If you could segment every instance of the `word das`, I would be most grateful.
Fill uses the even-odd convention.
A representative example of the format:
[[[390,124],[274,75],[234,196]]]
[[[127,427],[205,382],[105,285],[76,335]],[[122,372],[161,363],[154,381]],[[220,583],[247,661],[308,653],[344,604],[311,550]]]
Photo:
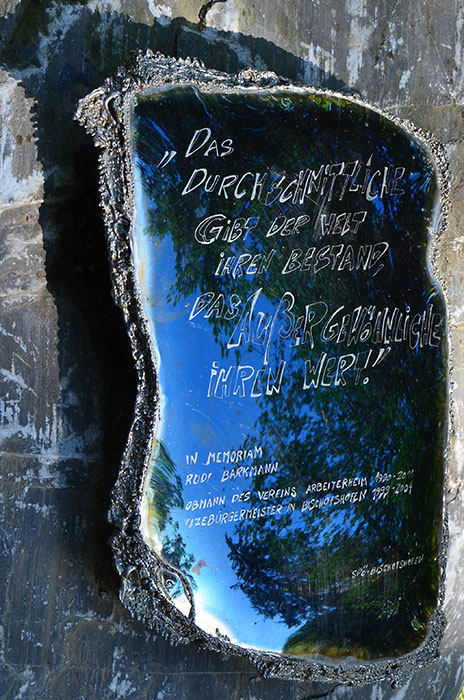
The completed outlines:
[[[371,576],[378,575],[392,571],[400,570],[405,567],[420,564],[424,559],[424,554],[422,554],[405,560],[403,559],[390,563],[385,562],[374,566],[366,564],[362,567],[352,571],[352,578],[363,577],[367,575]]]
[[[251,478],[265,474],[271,474],[277,472],[280,466],[278,461],[274,461],[274,462],[263,464],[256,466],[242,466],[229,470],[224,470],[221,478],[221,482],[232,480],[239,478]]]
[[[212,131],[208,126],[195,131],[185,152],[185,157],[188,158],[197,153],[203,149],[202,156],[206,157],[212,154],[217,157],[225,157],[229,155],[234,151],[232,138],[228,138],[219,143],[216,139],[211,139]]]
[[[197,315],[202,314],[207,319],[214,315],[217,318],[223,318],[226,320],[231,320],[236,317],[239,309],[242,304],[242,300],[240,296],[236,294],[231,294],[226,303],[225,295],[221,293],[216,295],[213,291],[203,293],[196,298],[189,315],[189,321],[193,320]]]
[[[280,393],[286,363],[283,359],[275,372],[270,366],[257,369],[250,365],[231,365],[226,368],[219,368],[218,361],[213,361],[211,366],[207,397],[213,396],[220,399],[236,396],[242,398],[246,396],[252,397],[269,396]]]
[[[361,245],[357,248],[349,244],[326,245],[320,248],[310,247],[304,252],[299,247],[292,250],[282,270],[283,275],[298,271],[310,271],[316,274],[326,268],[338,271],[371,270],[390,249],[389,242],[384,241],[373,244]],[[373,277],[384,267],[383,262],[372,273]]]

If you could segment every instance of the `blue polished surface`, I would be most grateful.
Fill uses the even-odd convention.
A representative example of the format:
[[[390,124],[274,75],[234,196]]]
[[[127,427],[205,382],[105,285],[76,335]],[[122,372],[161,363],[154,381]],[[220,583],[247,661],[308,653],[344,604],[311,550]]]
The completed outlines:
[[[419,645],[438,596],[438,551],[446,420],[446,336],[444,303],[426,260],[428,232],[436,203],[436,176],[425,151],[408,134],[378,114],[342,99],[304,95],[210,95],[186,87],[139,97],[133,110],[133,153],[136,202],[133,231],[134,264],[157,361],[161,409],[144,492],[143,533],[153,548],[190,578],[195,599],[197,624],[212,633],[217,629],[236,643],[268,650],[372,658],[401,654]],[[173,604],[188,612],[180,581],[170,580]]]

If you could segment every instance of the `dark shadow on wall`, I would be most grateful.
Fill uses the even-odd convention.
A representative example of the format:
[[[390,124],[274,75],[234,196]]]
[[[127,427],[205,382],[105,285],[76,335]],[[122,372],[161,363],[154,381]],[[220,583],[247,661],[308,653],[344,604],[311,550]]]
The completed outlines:
[[[149,48],[177,57],[196,56],[209,67],[232,72],[251,66],[265,67],[295,82],[310,74],[312,85],[352,94],[345,84],[269,41],[237,33],[223,32],[181,19],[160,18],[151,25],[133,21],[124,13],[91,11],[84,2],[52,2],[48,0],[22,0],[11,14],[0,21],[2,65],[23,86],[27,97],[34,99],[35,134],[38,156],[44,170],[45,184],[40,216],[44,239],[48,287],[54,298],[59,320],[59,356],[62,393],[61,412],[69,435],[83,435],[92,421],[97,423],[102,435],[101,453],[81,476],[79,488],[91,495],[86,536],[81,548],[86,574],[101,595],[115,599],[119,582],[113,570],[108,540],[110,528],[106,520],[110,491],[116,479],[120,458],[129,429],[135,397],[136,381],[122,315],[112,301],[106,245],[98,203],[97,154],[90,139],[73,119],[78,100],[102,83],[132,52]],[[254,675],[246,661],[238,659],[228,663],[227,669]],[[329,689],[308,683],[304,689],[305,697],[321,697]],[[65,400],[71,393],[87,411],[76,410],[75,402]],[[73,547],[73,542],[63,534],[63,548]],[[67,448],[63,445],[64,463]]]

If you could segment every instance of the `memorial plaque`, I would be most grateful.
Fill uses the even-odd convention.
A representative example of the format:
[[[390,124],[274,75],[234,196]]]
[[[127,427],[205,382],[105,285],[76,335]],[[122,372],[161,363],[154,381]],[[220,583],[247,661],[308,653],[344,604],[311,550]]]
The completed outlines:
[[[199,639],[209,647],[246,654],[270,673],[290,677],[322,677],[361,682],[383,677],[398,678],[436,655],[442,627],[443,549],[443,488],[447,427],[447,332],[445,302],[431,263],[432,241],[443,225],[439,207],[446,181],[441,151],[433,140],[352,98],[286,85],[271,74],[245,73],[236,78],[205,70],[200,64],[147,56],[81,103],[79,117],[103,147],[102,199],[109,235],[116,295],[126,314],[139,374],[139,395],[132,430],[113,501],[112,518],[120,530],[114,541],[116,563],[123,576],[122,598],[134,614],[182,639]]]

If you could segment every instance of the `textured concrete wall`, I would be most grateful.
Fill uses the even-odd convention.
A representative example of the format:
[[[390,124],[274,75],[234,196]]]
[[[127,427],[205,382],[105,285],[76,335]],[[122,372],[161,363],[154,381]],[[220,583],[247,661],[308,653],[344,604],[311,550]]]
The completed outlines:
[[[0,82],[0,238],[2,468],[0,474],[0,694],[1,698],[194,700],[205,697],[224,700],[301,700],[317,697],[366,699],[455,699],[464,683],[463,638],[464,489],[459,490],[464,454],[464,312],[463,289],[464,149],[463,95],[464,4],[458,0],[273,0],[230,0],[213,5],[204,27],[197,22],[201,2],[189,0],[102,0],[51,2],[47,0],[0,0],[1,63]],[[404,689],[392,689],[387,685],[356,689],[262,679],[245,661],[220,657],[188,647],[174,648],[133,621],[119,603],[109,547],[106,513],[130,419],[135,387],[128,345],[120,314],[111,301],[108,267],[97,198],[96,157],[90,141],[71,119],[78,99],[102,82],[133,51],[149,47],[176,56],[198,55],[208,66],[233,71],[251,65],[315,85],[354,92],[434,133],[446,146],[452,169],[450,225],[440,244],[440,266],[449,291],[453,363],[451,393],[455,422],[449,477],[450,553],[445,611],[449,619],[440,661],[417,673]]]

